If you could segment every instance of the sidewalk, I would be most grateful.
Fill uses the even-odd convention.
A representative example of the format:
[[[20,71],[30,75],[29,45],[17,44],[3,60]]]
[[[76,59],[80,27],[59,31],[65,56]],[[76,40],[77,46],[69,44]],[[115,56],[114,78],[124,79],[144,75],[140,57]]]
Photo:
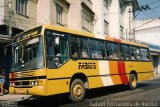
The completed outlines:
[[[28,98],[32,96],[30,95],[14,95],[10,94],[6,94],[2,96],[0,96],[0,101],[10,100],[15,101],[20,101]]]
[[[160,74],[154,74],[154,78],[152,79],[155,79],[160,78]]]

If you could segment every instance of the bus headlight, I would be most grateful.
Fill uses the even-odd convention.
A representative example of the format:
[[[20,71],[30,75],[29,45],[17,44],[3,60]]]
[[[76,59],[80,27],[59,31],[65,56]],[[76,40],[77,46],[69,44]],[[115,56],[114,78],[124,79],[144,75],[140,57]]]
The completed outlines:
[[[39,85],[38,81],[31,81],[30,85],[34,86],[35,85]]]
[[[34,85],[38,85],[38,81],[36,81],[35,80]]]
[[[31,85],[33,86],[34,85],[34,81],[31,81]]]

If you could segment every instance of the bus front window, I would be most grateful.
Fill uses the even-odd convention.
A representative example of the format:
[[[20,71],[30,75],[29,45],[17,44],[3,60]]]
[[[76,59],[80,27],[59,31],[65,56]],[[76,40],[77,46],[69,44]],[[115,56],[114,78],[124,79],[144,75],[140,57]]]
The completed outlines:
[[[36,69],[43,68],[44,63],[43,58],[43,52],[42,43],[42,39],[41,37],[37,37],[35,38],[34,38],[22,41],[22,42],[13,46],[13,60],[12,71],[18,71],[27,70]]]

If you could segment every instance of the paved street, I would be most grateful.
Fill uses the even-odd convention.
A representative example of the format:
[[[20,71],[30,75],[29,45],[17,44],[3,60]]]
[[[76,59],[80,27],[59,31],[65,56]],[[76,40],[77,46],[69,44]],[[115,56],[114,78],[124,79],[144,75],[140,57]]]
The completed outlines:
[[[74,104],[69,101],[67,97],[67,94],[51,96],[52,97],[38,97],[34,96],[14,95],[10,95],[0,96],[1,106],[7,107],[5,106],[12,107],[25,107],[34,106],[39,107],[43,106],[48,107],[50,106],[53,107],[57,106],[62,107],[86,107],[90,106],[91,107],[110,106],[121,106],[119,105],[128,106],[142,106],[151,107],[160,106],[160,76],[156,76],[153,80],[149,80],[138,84],[138,88],[135,90],[129,90],[125,87],[123,86],[119,86],[109,87],[91,90],[88,91],[86,96],[86,100],[82,102]]]

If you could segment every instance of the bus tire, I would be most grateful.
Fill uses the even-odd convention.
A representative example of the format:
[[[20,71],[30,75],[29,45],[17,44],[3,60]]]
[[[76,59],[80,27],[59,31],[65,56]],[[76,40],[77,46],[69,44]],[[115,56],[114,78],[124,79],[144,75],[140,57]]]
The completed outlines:
[[[137,85],[137,76],[136,75],[132,73],[133,74],[130,74],[128,87],[129,87],[130,90],[132,90],[136,89]]]
[[[82,81],[83,80],[77,79],[73,80],[73,82],[71,83],[70,90],[70,96],[69,96],[71,101],[74,102],[79,102],[84,100],[86,91],[84,84]]]

